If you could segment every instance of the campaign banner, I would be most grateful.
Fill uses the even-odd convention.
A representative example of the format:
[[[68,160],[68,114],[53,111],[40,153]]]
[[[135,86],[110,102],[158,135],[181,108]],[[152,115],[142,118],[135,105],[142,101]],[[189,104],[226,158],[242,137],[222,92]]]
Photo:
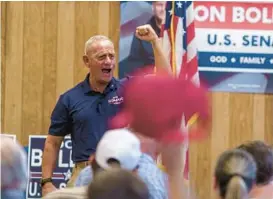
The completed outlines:
[[[165,2],[161,2],[139,1],[122,1],[120,4],[120,30],[119,53],[119,63],[118,72],[119,78],[123,78],[128,75],[129,75],[138,69],[141,68],[154,65],[154,58],[152,46],[149,42],[139,40],[135,35],[135,31],[138,26],[146,24],[150,24],[159,37],[160,33],[160,27],[163,23],[165,19]]]
[[[42,175],[42,158],[45,141],[47,136],[29,135],[28,160],[29,181],[26,193],[26,199],[41,199],[42,195],[40,184],[40,182]],[[53,173],[52,180],[53,178],[53,184],[58,188],[62,188],[66,187],[66,184],[70,178],[72,173],[72,169],[75,165],[71,159],[72,150],[72,143],[70,137],[65,137],[64,141],[62,142],[57,160],[56,167]]]
[[[194,1],[195,36],[198,53],[198,65],[200,81],[206,84],[211,91],[238,92],[261,93],[273,93],[273,4],[262,2],[226,2]],[[136,27],[140,25],[149,24],[153,27],[157,34],[160,35],[160,27],[165,21],[166,12],[162,2],[140,1],[122,1],[120,5],[121,15],[120,23],[119,60],[119,78],[122,78],[139,68],[154,65],[154,58],[151,43],[138,40],[134,35]],[[175,2],[178,7],[180,2]],[[168,10],[167,14],[172,13]]]
[[[253,3],[237,2],[205,2],[200,1],[194,2],[195,10],[196,44],[198,48],[198,52],[200,79],[204,82],[214,91],[242,92],[261,93],[273,93],[273,4],[260,2]]]
[[[16,135],[14,134],[8,134],[2,133],[0,134],[2,138],[3,137],[4,137],[12,139],[15,143],[16,139]]]

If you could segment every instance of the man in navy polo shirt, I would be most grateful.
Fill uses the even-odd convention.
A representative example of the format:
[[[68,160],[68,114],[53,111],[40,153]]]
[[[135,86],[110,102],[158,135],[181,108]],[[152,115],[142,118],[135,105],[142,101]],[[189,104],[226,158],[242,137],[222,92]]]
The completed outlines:
[[[82,169],[87,166],[90,155],[95,152],[96,147],[103,134],[108,130],[108,120],[118,112],[123,101],[123,97],[119,95],[118,91],[124,81],[115,79],[113,76],[115,65],[115,53],[114,46],[111,40],[107,37],[98,35],[90,38],[85,45],[85,52],[83,60],[89,72],[84,81],[80,83],[60,96],[51,116],[51,124],[49,128],[49,133],[46,140],[43,154],[42,171],[42,178],[41,183],[43,195],[53,191],[56,189],[51,179],[54,168],[56,164],[56,160],[60,146],[65,136],[70,134],[72,141],[72,159],[75,164],[71,178],[67,185],[70,186],[74,184],[74,181]],[[137,28],[136,35],[139,39],[151,42],[154,53],[156,67],[168,68],[169,64],[161,48],[160,40],[154,30],[150,25],[144,25]]]

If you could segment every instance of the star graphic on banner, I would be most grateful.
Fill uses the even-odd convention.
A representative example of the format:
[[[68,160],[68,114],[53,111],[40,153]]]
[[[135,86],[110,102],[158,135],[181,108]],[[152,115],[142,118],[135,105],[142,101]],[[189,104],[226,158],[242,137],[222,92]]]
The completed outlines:
[[[171,16],[173,14],[172,11],[172,10],[170,10],[168,11]]]
[[[233,63],[237,62],[236,61],[236,60],[233,56],[231,59],[232,64]]]
[[[271,58],[270,63],[273,64],[273,59],[272,60]]]
[[[70,170],[70,169],[65,173],[63,173],[65,178],[65,181],[69,180],[71,178],[72,174]]]
[[[178,8],[182,8],[182,3],[180,1],[176,3],[176,4]]]

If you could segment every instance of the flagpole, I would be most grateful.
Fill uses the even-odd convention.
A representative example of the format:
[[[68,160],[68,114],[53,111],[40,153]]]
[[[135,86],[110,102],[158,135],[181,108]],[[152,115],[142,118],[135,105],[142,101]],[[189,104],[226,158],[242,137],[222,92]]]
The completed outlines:
[[[176,62],[175,49],[175,45],[174,30],[173,24],[175,11],[175,1],[172,1],[172,9],[171,13],[172,11],[171,22],[170,31],[171,35],[172,51],[172,70],[174,75],[176,76]]]

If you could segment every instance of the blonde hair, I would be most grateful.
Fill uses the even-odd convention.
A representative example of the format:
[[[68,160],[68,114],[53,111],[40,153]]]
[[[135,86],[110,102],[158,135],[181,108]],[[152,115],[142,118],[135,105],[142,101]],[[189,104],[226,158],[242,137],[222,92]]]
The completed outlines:
[[[250,154],[242,150],[236,149],[228,150],[221,154],[218,160],[216,165],[215,172],[216,182],[220,192],[220,196],[224,199],[248,199],[248,194],[252,187],[255,182],[257,169],[256,164],[254,160]]]
[[[86,55],[88,51],[93,44],[98,41],[108,40],[109,41],[113,44],[113,43],[107,36],[101,35],[96,35],[91,37],[86,41],[84,49],[84,54]]]

